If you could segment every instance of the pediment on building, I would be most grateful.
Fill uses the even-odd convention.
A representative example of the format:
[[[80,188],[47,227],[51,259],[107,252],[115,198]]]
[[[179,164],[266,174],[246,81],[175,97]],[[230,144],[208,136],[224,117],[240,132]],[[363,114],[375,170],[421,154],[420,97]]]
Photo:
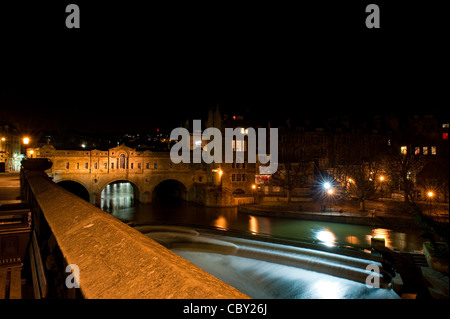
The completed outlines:
[[[119,145],[119,146],[111,148],[108,150],[111,155],[116,155],[120,153],[124,153],[129,154],[136,151],[136,149],[128,147],[124,145]]]

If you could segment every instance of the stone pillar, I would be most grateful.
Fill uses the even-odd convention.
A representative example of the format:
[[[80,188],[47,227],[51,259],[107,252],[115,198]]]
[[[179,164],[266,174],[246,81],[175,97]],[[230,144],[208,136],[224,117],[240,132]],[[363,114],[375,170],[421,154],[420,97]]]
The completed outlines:
[[[100,207],[101,201],[101,193],[90,193],[90,200],[89,202],[94,205],[98,207]]]

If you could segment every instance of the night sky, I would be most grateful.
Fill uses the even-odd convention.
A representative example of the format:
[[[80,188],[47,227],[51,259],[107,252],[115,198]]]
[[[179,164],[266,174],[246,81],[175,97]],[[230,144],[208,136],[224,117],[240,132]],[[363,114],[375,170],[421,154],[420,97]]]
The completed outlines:
[[[2,3],[1,18],[1,36],[2,62],[0,96],[0,122],[12,122],[21,132],[65,129],[87,132],[150,131],[157,127],[170,130],[186,119],[205,118],[209,108],[219,104],[223,113],[243,113],[262,121],[289,117],[398,112],[432,112],[440,114],[444,104],[443,62],[444,52],[443,24],[435,9],[391,4],[380,2],[382,13],[382,29],[370,31],[364,27],[364,5],[322,3],[318,5],[305,5],[300,8],[265,5],[250,7],[225,5],[167,6],[163,5],[142,7],[124,2],[101,2],[97,5],[80,3],[81,26],[79,30],[65,28],[65,3],[28,3],[6,7]]]

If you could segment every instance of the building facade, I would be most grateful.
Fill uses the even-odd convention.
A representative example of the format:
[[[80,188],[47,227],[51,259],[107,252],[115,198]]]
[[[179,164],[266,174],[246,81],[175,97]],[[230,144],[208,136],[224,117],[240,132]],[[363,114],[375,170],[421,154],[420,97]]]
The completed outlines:
[[[21,138],[17,130],[10,125],[6,124],[0,124],[0,172],[13,171],[19,171],[21,166],[21,161],[23,157],[21,151]]]

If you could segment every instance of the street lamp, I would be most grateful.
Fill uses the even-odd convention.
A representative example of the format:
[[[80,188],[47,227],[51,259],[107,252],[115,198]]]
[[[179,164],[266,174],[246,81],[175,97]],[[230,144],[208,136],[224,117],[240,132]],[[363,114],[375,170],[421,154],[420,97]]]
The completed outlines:
[[[28,137],[24,137],[23,140],[23,144],[28,145],[30,141],[30,138]]]

